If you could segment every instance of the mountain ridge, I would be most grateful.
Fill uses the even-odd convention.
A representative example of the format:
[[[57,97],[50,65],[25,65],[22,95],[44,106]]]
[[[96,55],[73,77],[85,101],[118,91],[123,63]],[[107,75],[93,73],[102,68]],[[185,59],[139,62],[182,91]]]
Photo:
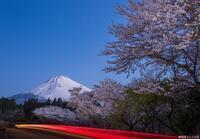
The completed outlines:
[[[36,98],[39,100],[43,100],[48,99],[52,100],[56,98],[61,98],[66,101],[69,100],[70,96],[70,94],[69,90],[73,89],[74,88],[81,88],[80,93],[86,92],[90,92],[91,90],[91,89],[69,78],[63,75],[59,75],[61,76],[55,76],[50,78],[50,79],[34,88],[31,90],[24,93],[20,93],[13,96],[11,98],[16,100],[17,103],[22,103],[26,100],[30,98]]]

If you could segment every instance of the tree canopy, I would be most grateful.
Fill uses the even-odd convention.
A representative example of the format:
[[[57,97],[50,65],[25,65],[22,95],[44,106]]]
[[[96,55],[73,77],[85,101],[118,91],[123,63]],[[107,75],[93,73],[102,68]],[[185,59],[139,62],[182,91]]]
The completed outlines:
[[[196,0],[143,0],[140,2],[135,2],[130,0],[127,6],[119,6],[118,9],[119,14],[126,18],[126,23],[113,24],[110,29],[110,33],[115,37],[115,40],[108,43],[103,52],[104,55],[112,57],[112,60],[108,61],[108,66],[104,69],[109,72],[122,73],[122,72],[131,73],[140,70],[146,70],[150,69],[158,78],[167,77],[178,84],[180,83],[186,87],[199,86],[200,82],[200,18],[200,2]]]

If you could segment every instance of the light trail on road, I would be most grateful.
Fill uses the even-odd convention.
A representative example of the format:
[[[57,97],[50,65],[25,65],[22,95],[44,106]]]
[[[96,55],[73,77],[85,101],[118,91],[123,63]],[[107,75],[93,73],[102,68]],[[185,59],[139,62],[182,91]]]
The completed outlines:
[[[81,138],[100,139],[177,139],[177,136],[172,136],[156,134],[139,132],[130,131],[132,132],[126,131],[116,130],[104,129],[94,128],[75,126],[57,125],[36,124],[35,124],[20,124],[16,125],[17,128],[34,129],[41,130],[45,130],[51,132],[57,132],[69,135],[79,136]]]

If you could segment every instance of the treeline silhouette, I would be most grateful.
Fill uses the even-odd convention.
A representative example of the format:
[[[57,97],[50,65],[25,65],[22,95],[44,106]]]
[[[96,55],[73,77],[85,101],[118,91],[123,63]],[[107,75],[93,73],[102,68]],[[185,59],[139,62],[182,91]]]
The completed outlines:
[[[57,99],[56,97],[52,102],[49,98],[47,101],[42,102],[37,99],[33,98],[30,98],[30,99],[24,102],[23,106],[23,110],[25,117],[26,118],[28,119],[33,118],[33,113],[32,113],[34,109],[48,106],[56,106],[61,107],[63,108],[67,106],[67,102],[62,101],[62,99],[60,98]]]
[[[35,117],[32,112],[34,109],[42,107],[51,106],[56,106],[64,108],[68,107],[67,106],[67,102],[62,101],[62,99],[60,98],[56,98],[52,101],[49,99],[48,99],[45,101],[39,101],[39,100],[35,98],[31,98],[24,102],[24,104],[17,104],[14,99],[11,99],[2,97],[1,99],[0,97],[0,120],[7,120],[8,116],[10,118],[9,120],[15,121],[15,120],[17,116],[15,115],[20,115],[20,118],[24,120],[25,119],[34,119]],[[13,115],[13,116],[11,119],[10,116]],[[3,118],[7,117],[6,118],[6,119]]]
[[[17,107],[16,103],[14,99],[8,99],[3,97],[1,98],[0,99],[0,113],[4,113],[10,111],[14,111],[18,108]]]

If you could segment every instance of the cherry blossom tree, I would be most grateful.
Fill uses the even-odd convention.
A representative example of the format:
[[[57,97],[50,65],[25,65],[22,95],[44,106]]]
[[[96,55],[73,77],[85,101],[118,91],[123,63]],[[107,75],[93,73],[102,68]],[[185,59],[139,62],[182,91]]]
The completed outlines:
[[[200,85],[200,15],[200,4],[199,0],[144,0],[141,2],[134,2],[130,0],[128,6],[119,6],[118,8],[119,14],[125,17],[127,22],[120,24],[113,24],[109,32],[115,37],[114,41],[108,43],[103,52],[103,55],[112,57],[112,60],[108,61],[107,60],[108,66],[104,69],[109,72],[122,73],[122,72],[133,73],[139,70],[144,70],[152,69],[156,75],[161,78],[166,77],[170,78],[175,84],[184,84],[185,87],[196,87]]]
[[[77,93],[76,89],[70,90],[73,92],[71,97],[69,103],[70,106],[75,108],[76,109],[75,111],[80,119],[90,120],[90,117],[97,116],[97,115],[101,117],[102,118],[104,118],[110,114],[113,110],[113,103],[122,99],[124,95],[124,90],[125,90],[124,86],[117,82],[111,79],[106,79],[102,81],[101,80],[99,84],[94,86],[93,91],[89,92],[81,93]]]

